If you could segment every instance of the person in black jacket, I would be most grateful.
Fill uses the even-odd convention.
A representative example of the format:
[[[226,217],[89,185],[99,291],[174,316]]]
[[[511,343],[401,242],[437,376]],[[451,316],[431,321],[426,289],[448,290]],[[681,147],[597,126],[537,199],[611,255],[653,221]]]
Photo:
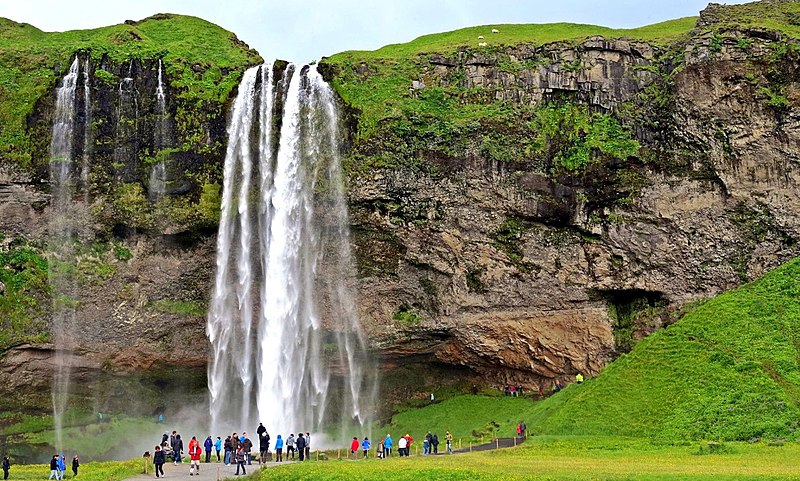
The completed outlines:
[[[156,479],[164,475],[163,466],[165,462],[165,457],[164,453],[161,449],[160,446],[156,446],[155,449],[153,460],[155,467],[155,473]]]
[[[50,469],[51,473],[49,478],[47,479],[54,479],[58,480],[59,478],[59,473],[58,475],[59,470],[58,465],[59,458],[57,454],[51,458],[50,465]]]
[[[77,455],[73,457],[72,464],[73,477],[77,477],[78,473],[78,469],[80,465],[79,461],[79,457]]]
[[[4,480],[7,480],[9,475],[10,464],[9,457],[5,456],[3,459],[2,465],[2,469],[4,474]]]
[[[297,451],[299,455],[299,461],[303,461],[305,457],[305,452],[307,444],[306,445],[306,440],[303,436],[303,433],[299,433],[295,443]]]

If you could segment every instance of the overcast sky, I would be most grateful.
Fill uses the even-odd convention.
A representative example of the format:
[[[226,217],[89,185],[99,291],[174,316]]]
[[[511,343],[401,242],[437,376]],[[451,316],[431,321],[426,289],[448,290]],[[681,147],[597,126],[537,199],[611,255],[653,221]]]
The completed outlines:
[[[54,31],[91,28],[120,23],[127,19],[138,20],[157,13],[177,13],[198,16],[234,32],[243,40],[260,52],[265,59],[277,58],[305,62],[341,51],[353,49],[372,50],[390,43],[405,42],[424,34],[446,31],[468,26],[501,23],[534,23],[565,22],[588,23],[619,28],[635,27],[670,19],[696,15],[708,2],[699,0],[445,0],[114,0],[0,0],[0,16],[32,24],[43,30]],[[733,0],[725,3],[746,3],[741,0]]]

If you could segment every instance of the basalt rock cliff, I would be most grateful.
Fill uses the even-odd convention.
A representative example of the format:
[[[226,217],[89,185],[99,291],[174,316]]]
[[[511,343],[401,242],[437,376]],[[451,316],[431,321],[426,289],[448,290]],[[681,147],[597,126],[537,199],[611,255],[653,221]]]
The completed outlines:
[[[800,11],[796,2],[764,2],[738,6],[711,5],[696,19],[671,22],[660,28],[621,32],[604,29],[552,39],[552,26],[529,26],[530,40],[511,26],[468,30],[457,44],[414,42],[370,52],[347,52],[322,60],[320,67],[341,97],[347,141],[346,166],[361,320],[383,369],[383,389],[390,398],[407,397],[449,384],[501,386],[510,383],[548,389],[554,380],[569,381],[578,371],[592,376],[638,339],[675,320],[685,305],[738,286],[799,254],[800,108],[800,44],[793,33]],[[55,87],[72,58],[89,59],[91,86],[91,184],[85,188],[85,222],[78,228],[82,249],[74,267],[82,289],[75,309],[82,324],[74,365],[84,393],[107,408],[124,409],[131,385],[142,392],[142,412],[155,407],[170,385],[202,392],[208,349],[204,326],[214,260],[215,230],[225,137],[225,115],[242,69],[261,60],[226,31],[207,38],[208,46],[224,40],[236,53],[208,50],[219,58],[202,62],[202,51],[184,46],[133,48],[161,30],[145,28],[178,17],[162,16],[102,32],[107,43],[73,43],[32,59],[0,42],[0,63],[26,59],[6,75],[21,79],[37,71],[43,80],[28,89],[31,109],[1,108],[5,121],[0,152],[0,229],[2,233],[4,352],[0,364],[3,408],[42,409],[48,405],[53,353],[47,335],[49,304],[44,257],[49,209],[48,150]],[[174,123],[170,148],[153,146],[155,82],[158,58],[166,68],[168,108]],[[168,188],[162,199],[149,197],[150,165],[169,160]],[[134,116],[120,111],[120,78],[132,77],[141,102]],[[0,33],[8,38],[29,27],[6,21]],[[0,106],[13,101],[4,83]]]

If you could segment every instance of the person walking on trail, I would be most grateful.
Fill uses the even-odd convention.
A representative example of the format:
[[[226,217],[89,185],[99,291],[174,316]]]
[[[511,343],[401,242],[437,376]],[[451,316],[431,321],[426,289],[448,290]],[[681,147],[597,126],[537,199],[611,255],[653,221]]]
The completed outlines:
[[[184,447],[180,434],[176,434],[174,442],[172,446],[174,463],[176,466],[182,462],[181,458]]]
[[[303,433],[299,433],[296,442],[296,446],[298,453],[299,461],[303,462],[305,458],[306,448],[306,440],[303,436]]]
[[[164,476],[163,466],[166,460],[165,455],[163,450],[161,450],[160,446],[156,446],[154,452],[153,461],[155,468],[155,477],[158,478],[161,476]]]
[[[53,479],[59,480],[58,473],[58,465],[59,461],[57,453],[56,455],[55,455],[51,458],[50,463],[50,470],[51,472],[49,477],[48,480]]]
[[[293,461],[295,458],[295,438],[293,433],[290,433],[290,434],[286,441],[287,457],[288,461],[290,454]]]
[[[221,462],[220,453],[222,449],[222,441],[220,436],[219,435],[214,443],[214,448],[216,452],[217,461],[219,464],[220,460]]]
[[[439,440],[438,436],[435,432],[431,438],[431,442],[433,453],[434,454],[438,454],[438,450]]]
[[[453,454],[452,445],[453,436],[452,435],[449,431],[446,431],[446,437],[445,435],[446,441],[446,445],[447,451],[449,454]]]
[[[77,455],[73,457],[72,464],[73,477],[77,477],[78,473],[78,469],[80,465],[79,458]]]
[[[65,457],[62,453],[58,461],[59,480],[63,479],[65,474],[66,468]]]
[[[371,444],[368,438],[369,437],[365,437],[361,444],[361,445],[365,459],[368,458],[368,453],[371,447]]]
[[[235,460],[237,467],[235,475],[239,475],[239,473],[241,467],[242,475],[246,475],[245,463],[246,457],[243,445],[239,445],[235,454]]]
[[[205,463],[210,463],[211,459],[211,455],[212,449],[214,444],[211,436],[208,436],[204,442],[205,454]]]
[[[190,476],[193,476],[196,471],[199,476],[200,459],[202,452],[199,442],[192,443],[190,442],[189,452],[190,460]],[[193,440],[196,441],[195,437]]]
[[[391,454],[393,446],[393,441],[390,434],[387,434],[385,439],[384,440],[384,456],[387,458],[391,456]]]
[[[355,453],[359,448],[359,442],[357,437],[354,437],[352,441],[350,447],[352,456],[353,455],[355,455]]]
[[[520,437],[525,438],[526,436],[527,427],[525,422],[524,421],[520,421],[519,428],[519,433]]]
[[[282,462],[283,460],[282,454],[284,445],[284,440],[283,440],[281,435],[279,434],[276,439],[275,447],[276,453],[276,462]]]
[[[310,433],[306,432],[305,441],[306,456],[306,460],[310,460]]]
[[[8,479],[10,467],[10,461],[8,456],[3,457],[2,467],[4,478],[2,479],[6,480]]]

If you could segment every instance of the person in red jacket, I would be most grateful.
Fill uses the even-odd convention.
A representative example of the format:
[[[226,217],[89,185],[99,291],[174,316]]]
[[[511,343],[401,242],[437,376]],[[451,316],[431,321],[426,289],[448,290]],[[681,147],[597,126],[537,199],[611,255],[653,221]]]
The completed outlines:
[[[359,442],[357,437],[354,437],[351,443],[351,454],[354,455],[358,451],[360,443]]]
[[[202,450],[198,441],[193,437],[189,444],[189,455],[191,460],[190,467],[190,474],[192,477],[196,471],[199,476],[199,467]]]

